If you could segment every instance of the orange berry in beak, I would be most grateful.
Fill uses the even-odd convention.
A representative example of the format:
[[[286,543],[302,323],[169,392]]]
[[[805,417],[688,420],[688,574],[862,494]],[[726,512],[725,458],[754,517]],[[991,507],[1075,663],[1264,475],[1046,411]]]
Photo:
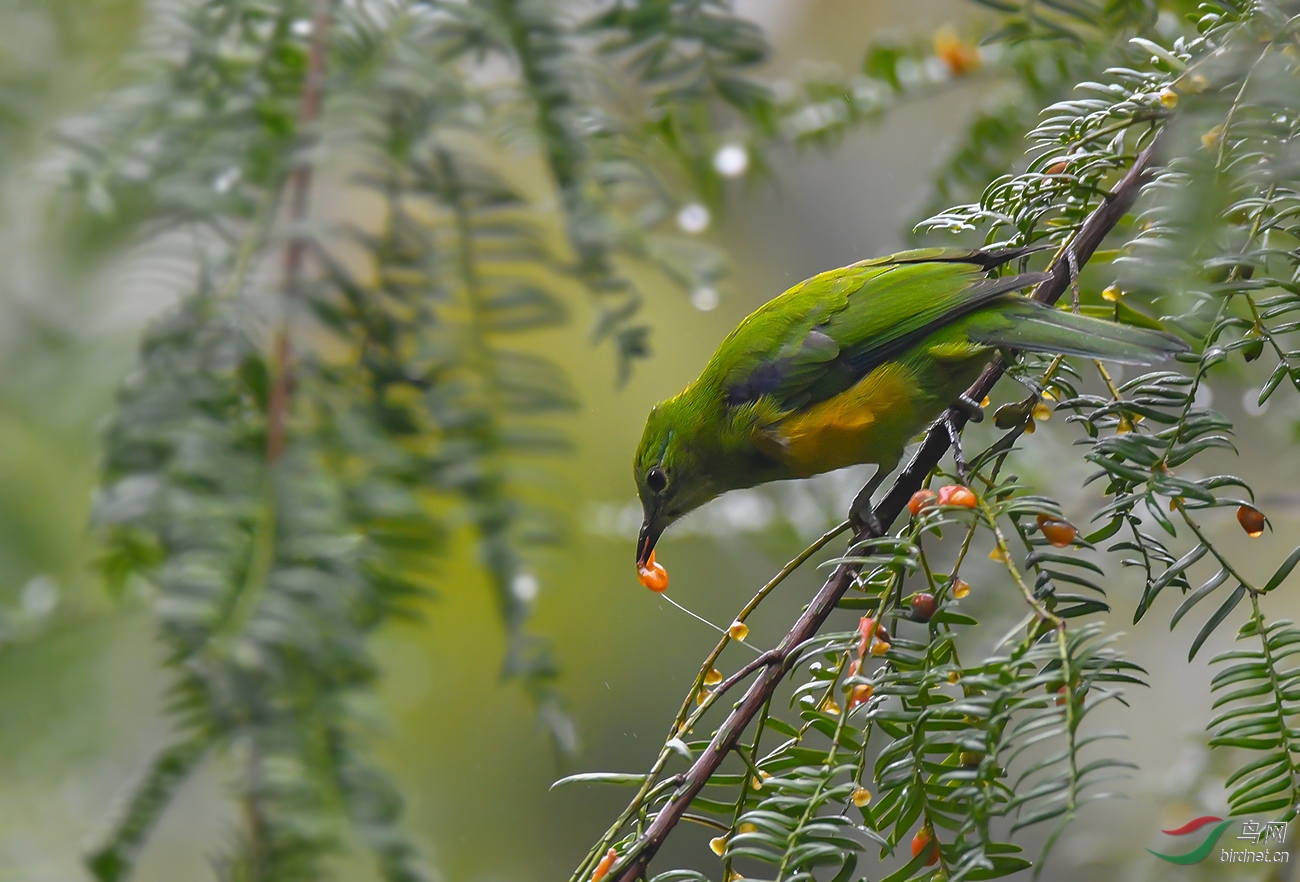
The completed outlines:
[[[1077,535],[1077,529],[1071,524],[1063,520],[1058,519],[1041,512],[1037,517],[1037,522],[1040,530],[1051,545],[1058,548],[1065,547],[1073,543]]]
[[[1262,535],[1265,525],[1265,517],[1259,510],[1247,505],[1241,505],[1237,511],[1237,519],[1242,527],[1251,538],[1257,538]]]
[[[652,551],[646,564],[638,568],[638,579],[643,586],[657,593],[665,592],[669,583],[669,579],[666,569],[656,561],[654,552]]]

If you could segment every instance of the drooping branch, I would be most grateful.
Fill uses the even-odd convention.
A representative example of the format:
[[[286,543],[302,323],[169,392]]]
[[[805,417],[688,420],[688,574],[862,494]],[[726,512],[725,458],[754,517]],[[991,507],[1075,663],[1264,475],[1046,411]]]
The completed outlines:
[[[860,566],[847,562],[837,567],[766,660],[757,679],[721,725],[707,747],[694,762],[666,804],[615,869],[619,882],[634,882],[645,874],[646,868],[696,796],[740,742],[741,735],[773,695],[796,651],[819,632],[857,576]],[[1047,276],[1035,289],[1031,297],[1049,305],[1057,302],[1107,235],[1130,210],[1143,186],[1153,177],[1162,135],[1157,134],[1114,188],[1082,223],[1077,234],[1056,253]],[[946,421],[959,429],[968,421],[967,413],[954,407],[928,430],[912,458],[874,508],[876,519],[886,532],[905,508],[907,502],[946,453],[951,444]],[[1007,368],[1000,356],[988,366],[966,394],[977,402],[989,394]],[[877,537],[864,526],[854,531],[851,544],[857,544]]]

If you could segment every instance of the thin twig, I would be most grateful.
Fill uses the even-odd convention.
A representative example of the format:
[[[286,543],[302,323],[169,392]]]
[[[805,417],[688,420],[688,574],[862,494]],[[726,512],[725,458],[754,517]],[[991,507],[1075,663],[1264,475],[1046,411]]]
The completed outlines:
[[[291,235],[283,251],[283,313],[275,338],[271,369],[274,380],[268,400],[266,458],[268,462],[275,462],[283,452],[286,440],[286,424],[293,381],[293,351],[290,333],[291,312],[301,296],[303,270],[308,244],[300,228],[308,216],[313,165],[300,150],[294,161],[289,183],[289,219]],[[299,107],[297,127],[301,148],[302,134],[311,128],[320,115],[325,77],[326,35],[330,19],[331,0],[317,0],[312,25],[308,64]]]
[[[746,727],[766,704],[785,674],[786,659],[819,630],[858,576],[858,565],[843,562],[834,571],[775,649],[773,658],[718,729],[710,743],[694,761],[682,784],[616,866],[612,877],[622,882],[634,882],[645,874],[647,866],[694,799],[738,743]],[[1137,158],[1109,196],[1088,216],[1069,245],[1074,265],[1081,268],[1122,217],[1128,213],[1144,184],[1151,179],[1161,139],[1159,133]],[[874,509],[875,519],[886,531],[901,513],[910,497],[949,449],[948,422],[960,429],[968,420],[966,412],[954,406],[929,429],[913,457]],[[1053,305],[1072,282],[1071,261],[1063,258],[1064,247],[1053,261],[1047,278],[1036,287],[1032,298]],[[988,395],[1007,367],[1000,356],[992,361],[965,395],[978,402]],[[858,543],[878,537],[865,525],[855,530],[851,541]]]

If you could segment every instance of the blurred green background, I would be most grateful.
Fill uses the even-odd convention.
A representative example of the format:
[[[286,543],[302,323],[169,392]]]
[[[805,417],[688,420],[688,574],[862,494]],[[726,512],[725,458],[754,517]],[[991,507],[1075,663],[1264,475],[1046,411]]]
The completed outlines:
[[[968,116],[989,97],[979,81],[891,111],[884,123],[827,153],[775,153],[772,179],[742,194],[706,234],[727,250],[734,264],[717,308],[701,312],[680,291],[661,289],[646,308],[656,351],[625,388],[613,389],[608,351],[587,344],[580,324],[546,342],[576,382],[584,407],[568,426],[577,450],[555,466],[554,483],[569,509],[570,542],[544,560],[534,629],[552,638],[563,673],[561,685],[584,747],[576,757],[558,760],[520,689],[498,677],[504,643],[491,595],[466,546],[445,561],[444,593],[427,605],[425,620],[382,633],[378,650],[384,670],[377,749],[410,801],[408,825],[448,880],[539,880],[565,877],[628,794],[583,786],[547,789],[563,773],[591,769],[640,771],[652,758],[713,634],[637,585],[631,564],[635,511],[629,461],[647,408],[689,382],[727,329],[760,303],[816,271],[900,248],[927,195],[927,182]],[[88,516],[94,477],[96,431],[131,360],[141,326],[169,303],[166,280],[133,271],[130,259],[108,259],[61,224],[39,166],[52,121],[89,105],[119,78],[142,14],[137,0],[7,0],[0,8],[0,770],[0,880],[84,880],[81,853],[105,829],[116,795],[168,733],[162,707],[166,685],[146,606],[135,597],[112,603],[93,574]],[[1132,740],[1119,752],[1142,767],[1116,788],[1129,798],[1085,812],[1047,869],[1047,878],[1147,878],[1167,871],[1142,858],[1158,829],[1202,811],[1223,812],[1222,792],[1199,727],[1209,714],[1207,652],[1186,665],[1186,633],[1169,634],[1157,614],[1124,641],[1124,650],[1150,671],[1152,689],[1129,693],[1132,709],[1110,706],[1101,725],[1125,728]],[[724,498],[667,535],[659,553],[672,571],[674,597],[714,621],[724,622],[781,563],[837,518],[861,476],[841,475]],[[754,0],[739,7],[764,22],[777,49],[777,67],[803,57],[852,68],[867,41],[892,33],[909,40],[972,14],[970,4]],[[1226,509],[1214,516],[1229,549],[1264,562],[1286,554],[1300,531],[1300,465],[1293,453],[1300,423],[1293,398],[1279,394],[1266,414],[1242,408],[1263,377],[1246,374],[1214,391],[1215,406],[1240,422],[1238,473],[1257,486],[1277,531],[1248,548]],[[139,868],[142,882],[189,878],[223,833],[220,768],[192,780],[154,835]],[[1057,420],[1035,433],[1021,462],[1026,478],[1052,490],[1075,515],[1098,502],[1099,489],[1081,486],[1090,470],[1069,452],[1073,430]],[[808,569],[753,619],[753,645],[769,646],[817,582]],[[1016,600],[990,569],[972,597],[988,645],[1017,617]],[[668,849],[677,860],[705,853],[707,832],[688,828]],[[1112,568],[1107,582],[1119,610],[1131,609],[1135,582]],[[1210,649],[1226,646],[1232,629],[1223,629]]]

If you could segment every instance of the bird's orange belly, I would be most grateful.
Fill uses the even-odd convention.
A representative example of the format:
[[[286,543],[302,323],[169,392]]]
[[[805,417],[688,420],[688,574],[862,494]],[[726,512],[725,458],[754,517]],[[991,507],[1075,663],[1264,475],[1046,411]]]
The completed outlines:
[[[790,415],[774,427],[779,447],[779,456],[797,476],[807,476],[861,463],[893,464],[908,442],[933,415],[918,412],[917,389],[913,375],[898,362],[880,366],[843,393]]]

